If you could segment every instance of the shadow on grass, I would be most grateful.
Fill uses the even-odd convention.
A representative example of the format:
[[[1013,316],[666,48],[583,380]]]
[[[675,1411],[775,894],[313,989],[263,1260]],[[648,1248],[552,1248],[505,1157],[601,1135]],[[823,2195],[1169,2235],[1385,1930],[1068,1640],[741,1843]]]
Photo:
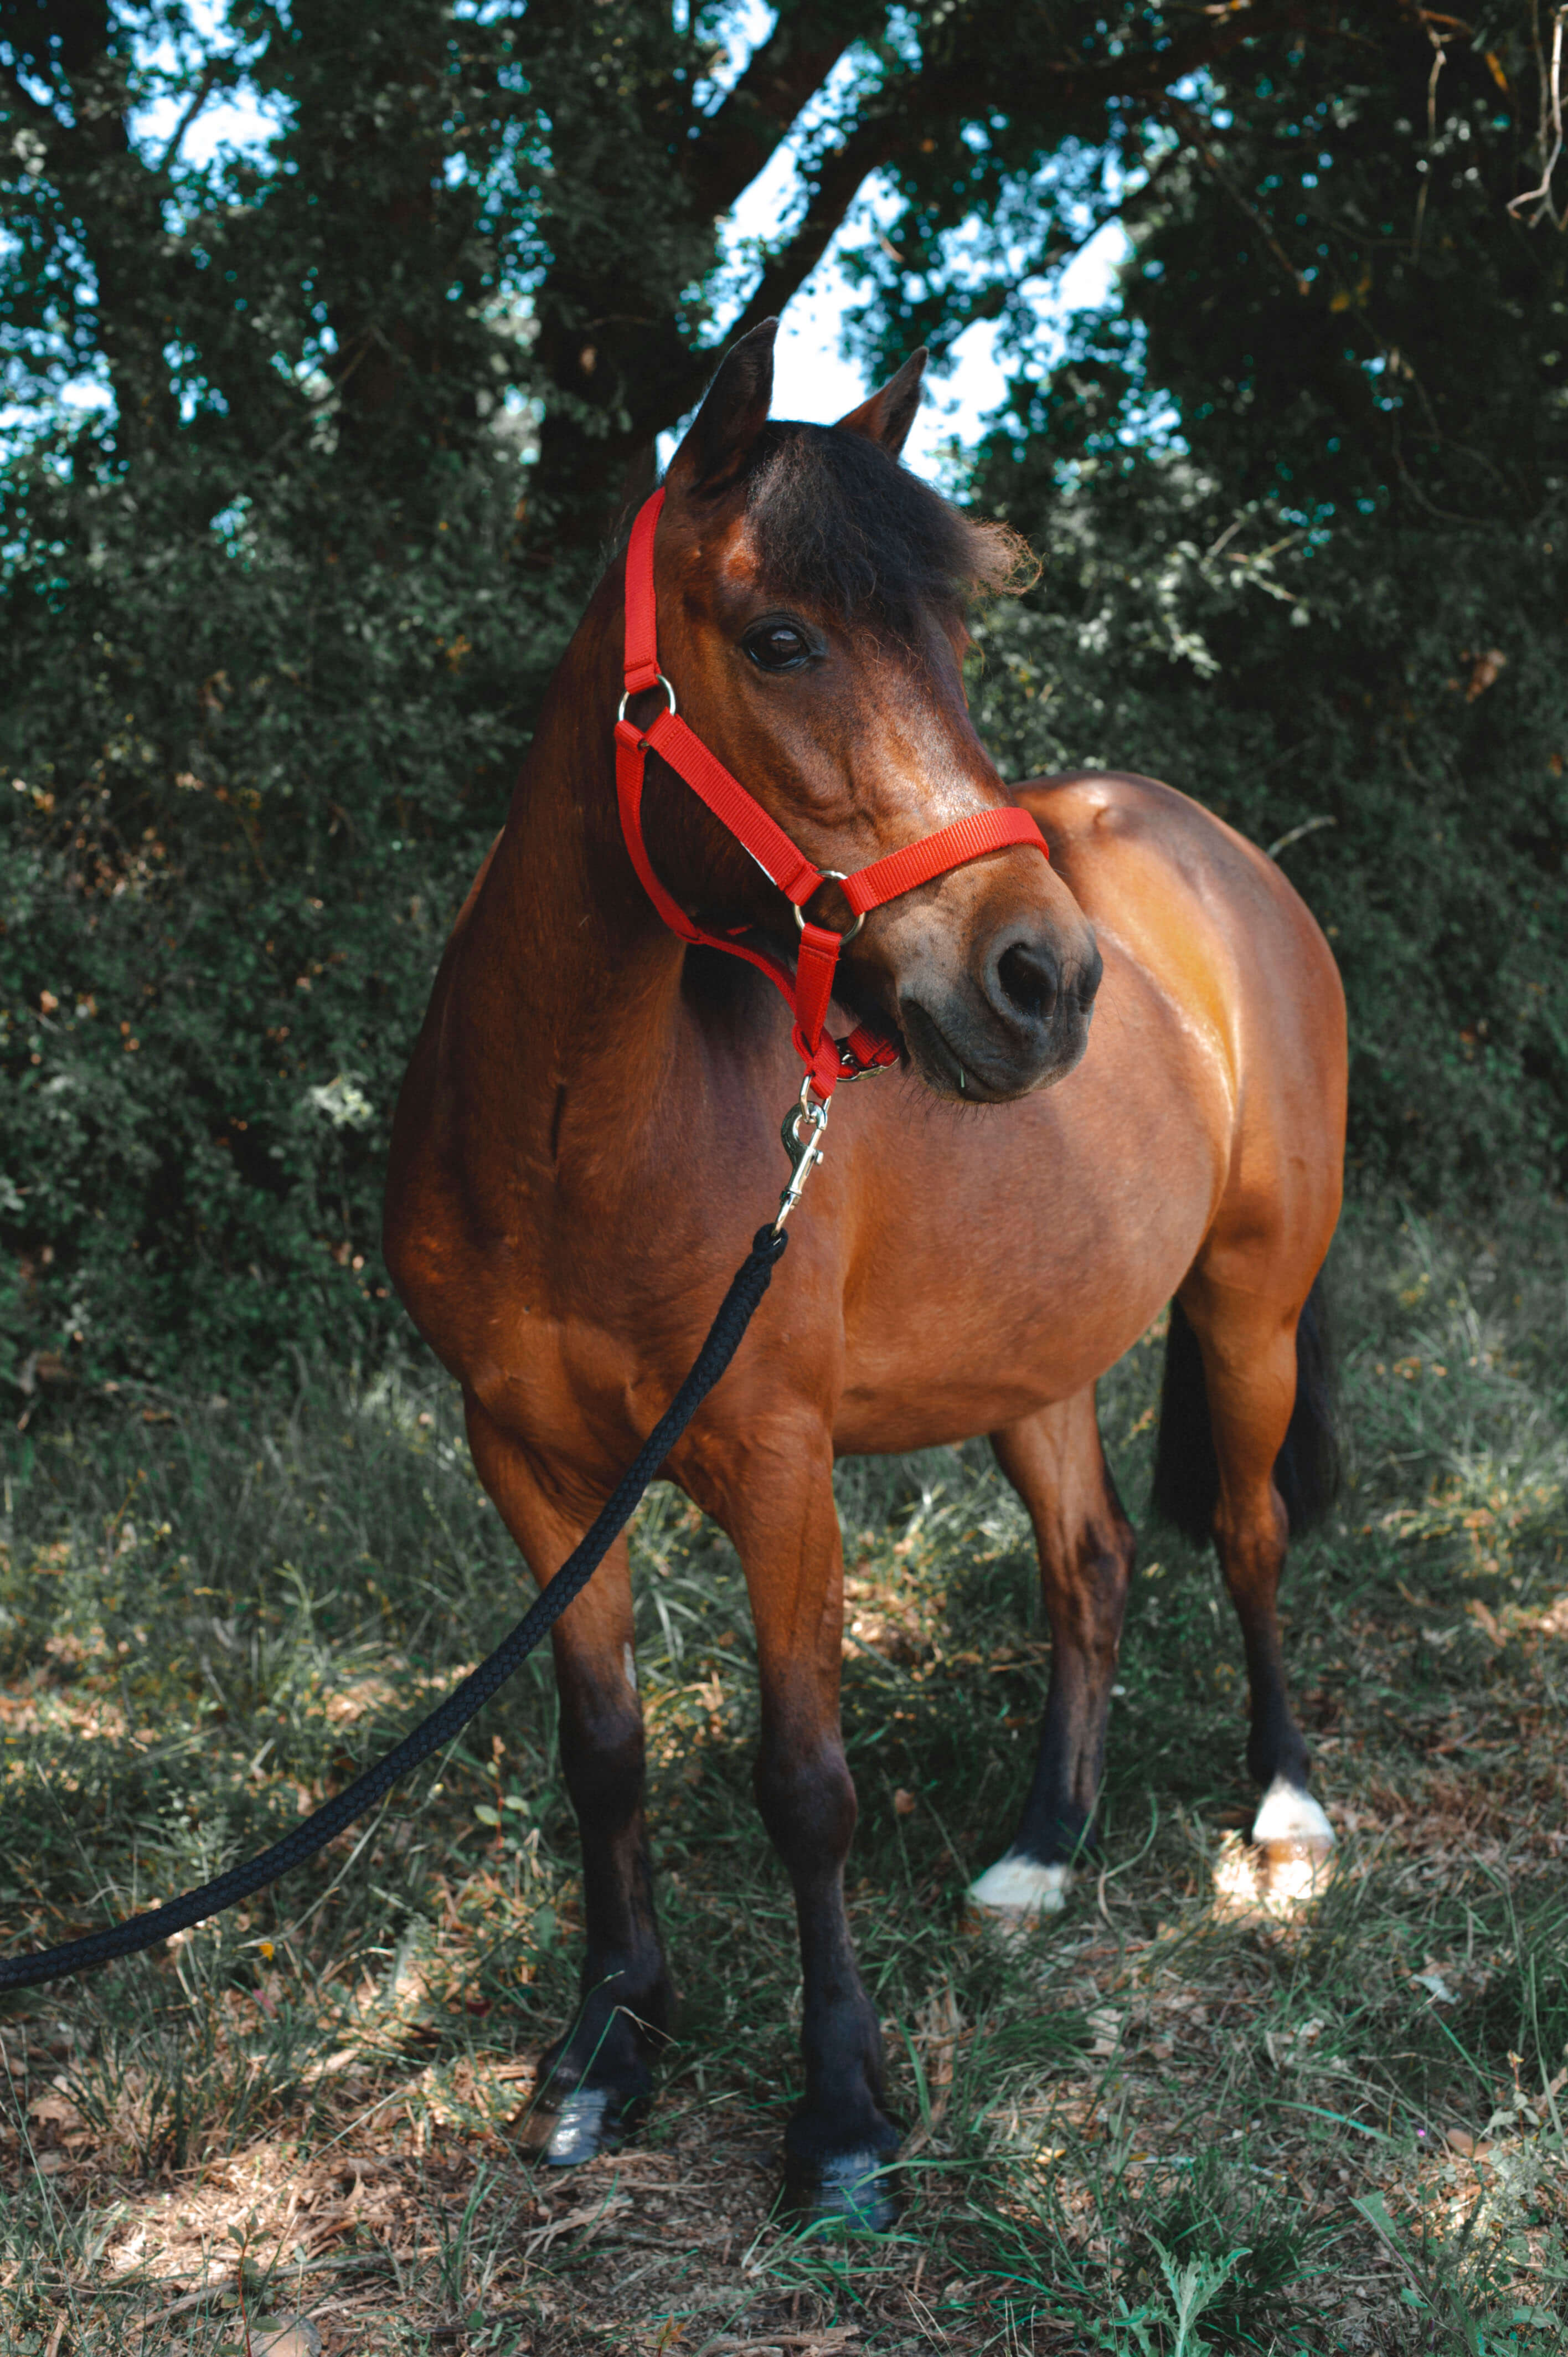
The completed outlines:
[[[1240,1650],[1212,1559],[1145,1525],[1117,1684],[1101,1858],[1065,1914],[1009,1939],[965,1920],[963,1884],[1004,1846],[1028,1779],[1049,1666],[1026,1518],[981,1445],[839,1470],[846,1569],[845,1730],[862,1803],[850,1894],[862,1964],[886,2026],[892,2103],[908,2131],[901,2231],[880,2244],[803,2243],[768,2222],[800,2026],[792,1909],[751,1804],[755,1652],[734,1551],[672,1491],[652,1494],[632,1539],[661,1906],[682,2006],[647,2134],[624,2155],[554,2177],[518,2149],[535,2053],[574,2007],[580,1896],[547,1667],[533,1663],[460,1745],[294,1881],[157,1957],[0,2007],[5,2348],[119,2350],[145,2316],[151,2350],[241,2347],[247,2315],[314,2310],[328,2347],[595,2350],[1112,2351],[1119,2356],[1548,2348],[1562,2332],[1567,1940],[1561,1730],[1568,1663],[1562,1220],[1541,1211],[1488,1238],[1362,1212],[1348,1225],[1336,1281],[1352,1476],[1340,1513],[1294,1553],[1285,1598],[1291,1673],[1342,1846],[1337,1879],[1298,1921],[1242,1922],[1216,1906],[1215,1866],[1246,1821]],[[364,1380],[320,1367],[286,1396],[223,1405],[143,1394],[61,1401],[7,1442],[0,1557],[0,1706],[7,1816],[0,1895],[7,1947],[40,1943],[167,1895],[277,1835],[416,1716],[516,1618],[522,1572],[471,1473],[450,1388],[413,1364]],[[1106,1444],[1135,1519],[1146,1492],[1160,1351],[1154,1335],[1101,1387]]]

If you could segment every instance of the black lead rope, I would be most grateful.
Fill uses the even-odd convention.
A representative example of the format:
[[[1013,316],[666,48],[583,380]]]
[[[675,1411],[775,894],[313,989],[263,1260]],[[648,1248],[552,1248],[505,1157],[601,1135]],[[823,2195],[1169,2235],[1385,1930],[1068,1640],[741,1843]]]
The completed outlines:
[[[412,1769],[451,1741],[512,1675],[588,1582],[704,1397],[723,1375],[766,1291],[787,1239],[780,1227],[761,1229],[726,1295],[691,1372],[585,1537],[504,1641],[385,1757],[261,1855],[156,1909],[59,1946],[0,1961],[0,1992],[48,1983],[139,1952],[230,1908],[300,1866],[379,1803]]]

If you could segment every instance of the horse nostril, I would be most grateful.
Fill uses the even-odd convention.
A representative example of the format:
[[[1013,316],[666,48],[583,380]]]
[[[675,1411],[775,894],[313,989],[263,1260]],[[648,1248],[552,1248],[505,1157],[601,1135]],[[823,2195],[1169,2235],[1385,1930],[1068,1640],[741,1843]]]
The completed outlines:
[[[997,981],[1008,1007],[1035,1024],[1048,1021],[1056,1006],[1059,987],[1059,971],[1054,957],[1043,945],[1021,942],[1013,943],[1000,954],[996,965]]]

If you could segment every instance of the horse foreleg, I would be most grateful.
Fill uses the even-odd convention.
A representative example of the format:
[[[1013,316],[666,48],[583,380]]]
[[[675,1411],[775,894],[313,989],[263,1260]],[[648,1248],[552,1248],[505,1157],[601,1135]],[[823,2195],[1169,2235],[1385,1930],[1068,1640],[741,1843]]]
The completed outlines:
[[[1290,1707],[1276,1603],[1289,1538],[1288,1516],[1273,1477],[1294,1405],[1297,1375],[1294,1319],[1283,1317],[1278,1303],[1195,1273],[1180,1297],[1198,1340],[1219,1481],[1214,1529],[1220,1566],[1241,1629],[1251,1709],[1246,1765],[1264,1793],[1251,1833],[1271,1874],[1303,1859],[1320,1864],[1335,1842],[1328,1818],[1307,1789],[1309,1766],[1306,1744]]]
[[[568,2166],[619,2143],[651,2091],[651,2061],[668,2026],[672,2000],[656,1921],[644,1817],[645,1753],[642,1712],[637,1690],[630,1578],[625,1537],[610,1548],[585,1591],[568,1608],[553,1631],[563,1769],[581,1834],[585,1944],[578,2012],[571,2028],[542,2057],[534,2136],[550,2163]],[[470,1400],[467,1425],[476,1469],[540,1585],[553,1576],[594,1517],[595,1503],[585,1500],[579,1516],[544,1491],[528,1456]]]
[[[843,1749],[839,1714],[843,1612],[843,1565],[828,1434],[821,1428],[768,1431],[763,1412],[740,1439],[702,1445],[682,1478],[693,1494],[732,1535],[745,1567],[758,1649],[762,1734],[753,1778],[761,1814],[792,1885],[802,1962],[804,2097],[786,2127],[787,2200],[798,2212],[862,2225],[891,2224],[895,2205],[876,2173],[899,2139],[884,2109],[880,2025],[855,1964],[845,1908],[843,1870],[856,1820],[856,1797]]]
[[[1107,1716],[1136,1542],[1105,1463],[1091,1388],[992,1435],[998,1463],[1026,1505],[1036,1537],[1045,1608],[1052,1635],[1050,1681],[1036,1765],[1017,1832],[1008,1851],[971,1886],[971,1898],[983,1908],[1015,1913],[1050,1911],[1062,1906],[1070,1883],[1072,1861],[1092,1839],[1093,1815],[1103,1770]]]

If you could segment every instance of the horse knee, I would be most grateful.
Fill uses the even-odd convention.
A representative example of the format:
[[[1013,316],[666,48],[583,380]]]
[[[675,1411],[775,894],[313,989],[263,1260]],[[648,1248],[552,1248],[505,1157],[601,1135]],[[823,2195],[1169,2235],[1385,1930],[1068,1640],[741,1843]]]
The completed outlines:
[[[1236,1492],[1229,1493],[1222,1489],[1215,1517],[1215,1540],[1223,1573],[1233,1595],[1253,1594],[1261,1587],[1272,1595],[1283,1568],[1290,1536],[1286,1511],[1271,1478]]]
[[[634,1701],[600,1694],[589,1706],[580,1692],[562,1700],[560,1728],[563,1770],[569,1795],[578,1817],[604,1827],[630,1821],[639,1813],[643,1798],[646,1775],[645,1735],[640,1711]]]
[[[838,1868],[848,1853],[857,1820],[858,1805],[854,1783],[841,1745],[821,1741],[810,1747],[765,1735],[754,1771],[754,1789],[765,1827],[790,1874]]]
[[[1135,1545],[1131,1526],[1123,1523],[1119,1531],[1093,1530],[1086,1534],[1075,1555],[1070,1582],[1063,1583],[1064,1591],[1047,1599],[1053,1631],[1080,1652],[1094,1671],[1109,1674],[1116,1664]]]

